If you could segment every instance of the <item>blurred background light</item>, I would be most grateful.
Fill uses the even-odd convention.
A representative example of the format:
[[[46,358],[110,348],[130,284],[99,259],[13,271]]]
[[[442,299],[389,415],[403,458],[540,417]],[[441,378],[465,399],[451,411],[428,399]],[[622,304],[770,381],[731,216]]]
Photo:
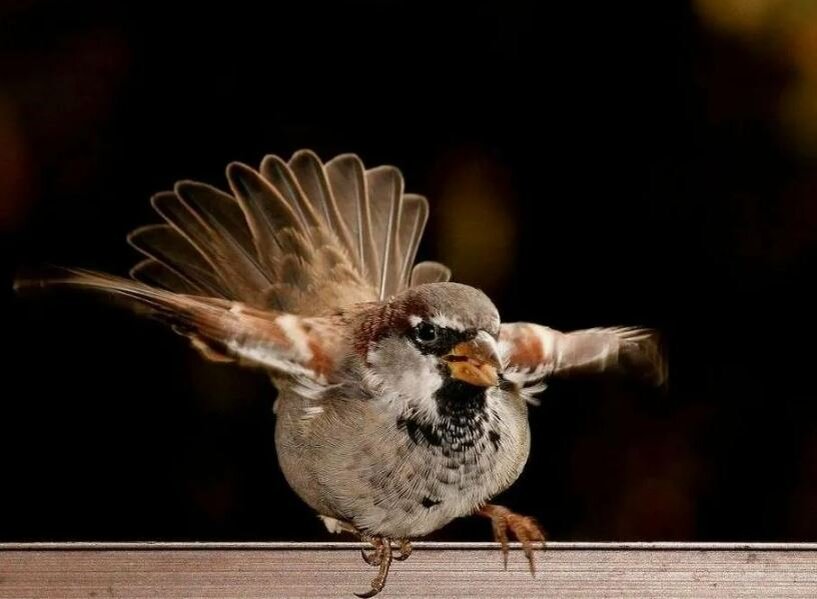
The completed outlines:
[[[506,283],[516,257],[516,222],[518,217],[516,209],[516,197],[507,171],[498,160],[475,148],[457,148],[438,164],[437,169],[440,179],[434,187],[439,191],[434,203],[436,214],[439,259],[451,267],[458,281],[467,281],[491,294],[495,294]]]
[[[778,108],[778,116],[782,134],[793,147],[804,155],[817,156],[817,3],[810,0],[695,0],[694,5],[700,17],[706,24],[722,34],[736,37],[744,44],[778,62],[786,68],[788,81],[781,92]]]

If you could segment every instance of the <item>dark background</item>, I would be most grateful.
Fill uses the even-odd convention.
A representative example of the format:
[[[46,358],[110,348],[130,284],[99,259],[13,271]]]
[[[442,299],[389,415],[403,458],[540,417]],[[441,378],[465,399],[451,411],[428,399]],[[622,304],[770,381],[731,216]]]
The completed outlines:
[[[598,3],[435,2],[227,3],[186,9],[168,2],[112,7],[107,3],[22,0],[0,7],[0,208],[3,386],[0,414],[0,539],[320,540],[329,535],[283,481],[273,452],[273,390],[262,374],[207,363],[164,328],[82,294],[56,293],[15,298],[10,284],[18,268],[56,262],[125,273],[137,256],[123,241],[128,230],[155,220],[148,196],[184,177],[224,185],[223,166],[236,158],[256,165],[266,152],[285,156],[305,146],[325,157],[354,150],[370,165],[391,163],[403,168],[409,190],[429,196],[433,213],[420,258],[441,258],[453,267],[456,280],[482,287],[493,297],[505,320],[530,320],[563,329],[638,323],[662,330],[672,366],[669,388],[657,391],[619,380],[554,382],[530,417],[534,438],[527,470],[499,501],[539,519],[554,540],[817,540],[817,418],[813,281],[817,256],[817,17],[800,2],[722,1]],[[434,534],[437,539],[489,540],[488,522],[466,518]]]

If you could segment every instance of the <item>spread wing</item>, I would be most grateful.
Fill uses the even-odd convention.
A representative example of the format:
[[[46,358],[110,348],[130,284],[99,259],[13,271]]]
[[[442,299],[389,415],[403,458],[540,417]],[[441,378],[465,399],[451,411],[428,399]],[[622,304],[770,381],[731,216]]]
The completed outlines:
[[[506,374],[510,379],[522,383],[551,376],[619,372],[659,385],[666,381],[667,367],[656,335],[652,330],[632,327],[596,328],[565,333],[540,325],[528,323],[509,323],[501,325],[500,344],[506,363]]]
[[[323,163],[312,151],[300,150],[287,161],[272,155],[266,156],[257,170],[236,162],[226,168],[229,192],[195,181],[179,181],[172,190],[155,195],[150,203],[165,222],[138,228],[127,239],[145,258],[131,269],[132,281],[82,270],[67,270],[55,276],[17,282],[17,287],[65,284],[111,292],[171,323],[175,331],[186,336],[205,357],[212,360],[238,359],[268,366],[274,373],[327,376],[331,369],[335,341],[323,315],[337,314],[350,305],[384,299],[409,286],[450,279],[449,269],[430,261],[413,265],[428,215],[428,202],[421,196],[404,193],[403,177],[396,167],[382,166],[367,170],[357,155],[345,154]]]
[[[152,205],[166,223],[139,228],[129,235],[129,242],[147,258],[131,271],[133,278],[168,291],[234,300],[261,309],[270,309],[302,315],[325,314],[355,303],[383,299],[411,285],[448,279],[451,273],[442,265],[429,262],[413,265],[428,215],[428,203],[424,197],[404,193],[403,177],[396,167],[382,166],[367,170],[357,155],[341,155],[324,164],[312,151],[300,150],[287,161],[271,155],[264,158],[258,170],[237,162],[227,167],[228,193],[199,182],[181,181],[171,191],[154,195]]]
[[[237,302],[177,293],[155,288],[136,281],[77,269],[66,269],[59,275],[52,276],[44,281],[49,285],[66,285],[106,292],[126,300],[131,306],[171,325],[176,332],[189,338],[193,346],[208,358],[217,361],[236,361],[267,368],[274,377],[293,377],[310,380],[323,385],[331,383],[339,362],[344,354],[344,342],[338,317],[301,317],[281,312],[257,309]],[[17,288],[39,285],[42,281],[24,281],[17,281]]]

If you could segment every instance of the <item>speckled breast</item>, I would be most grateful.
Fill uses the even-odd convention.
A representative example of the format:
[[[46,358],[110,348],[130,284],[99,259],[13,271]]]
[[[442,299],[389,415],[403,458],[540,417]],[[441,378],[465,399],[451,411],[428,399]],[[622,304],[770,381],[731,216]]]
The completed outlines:
[[[423,423],[409,411],[396,417],[378,409],[369,402],[363,402],[335,411],[329,408],[306,427],[286,407],[278,413],[279,419],[276,435],[280,463],[290,485],[304,500],[321,514],[349,522],[364,533],[395,538],[414,538],[424,536],[458,517],[468,515],[493,496],[508,487],[521,473],[529,451],[529,431],[525,401],[517,395],[494,389],[495,395],[478,414],[447,414],[435,424]]]
[[[368,478],[369,498],[357,503],[354,522],[357,527],[372,533],[397,538],[409,538],[423,536],[443,526],[454,518],[470,514],[486,501],[509,486],[521,473],[529,451],[529,432],[525,402],[515,395],[496,390],[497,397],[477,413],[459,412],[449,413],[435,425],[421,422],[408,413],[397,419],[390,438],[391,451],[382,451],[376,462],[363,467],[361,474]]]

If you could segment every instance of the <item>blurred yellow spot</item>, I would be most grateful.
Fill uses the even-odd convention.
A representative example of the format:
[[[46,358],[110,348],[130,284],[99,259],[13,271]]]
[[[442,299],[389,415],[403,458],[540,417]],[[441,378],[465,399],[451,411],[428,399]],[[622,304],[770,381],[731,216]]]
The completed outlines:
[[[789,31],[786,41],[788,60],[803,76],[817,78],[817,14],[813,18],[800,20],[793,24]]]
[[[773,10],[787,0],[695,0],[694,5],[698,13],[706,22],[715,27],[726,32],[744,34],[757,32],[764,27]]]
[[[703,21],[710,26],[727,34],[739,36],[756,50],[766,53],[790,68],[791,78],[781,93],[778,112],[782,135],[789,140],[792,146],[804,154],[817,155],[817,1],[811,0],[694,0],[694,7]]]
[[[498,162],[478,152],[466,151],[450,159],[444,167],[437,206],[439,217],[439,229],[447,233],[440,239],[440,258],[453,270],[455,280],[479,287],[489,292],[500,287],[505,281],[516,253],[515,197],[508,174]]]
[[[817,153],[817,79],[800,78],[785,89],[780,101],[780,116],[784,131],[789,141],[801,152],[813,155]]]

